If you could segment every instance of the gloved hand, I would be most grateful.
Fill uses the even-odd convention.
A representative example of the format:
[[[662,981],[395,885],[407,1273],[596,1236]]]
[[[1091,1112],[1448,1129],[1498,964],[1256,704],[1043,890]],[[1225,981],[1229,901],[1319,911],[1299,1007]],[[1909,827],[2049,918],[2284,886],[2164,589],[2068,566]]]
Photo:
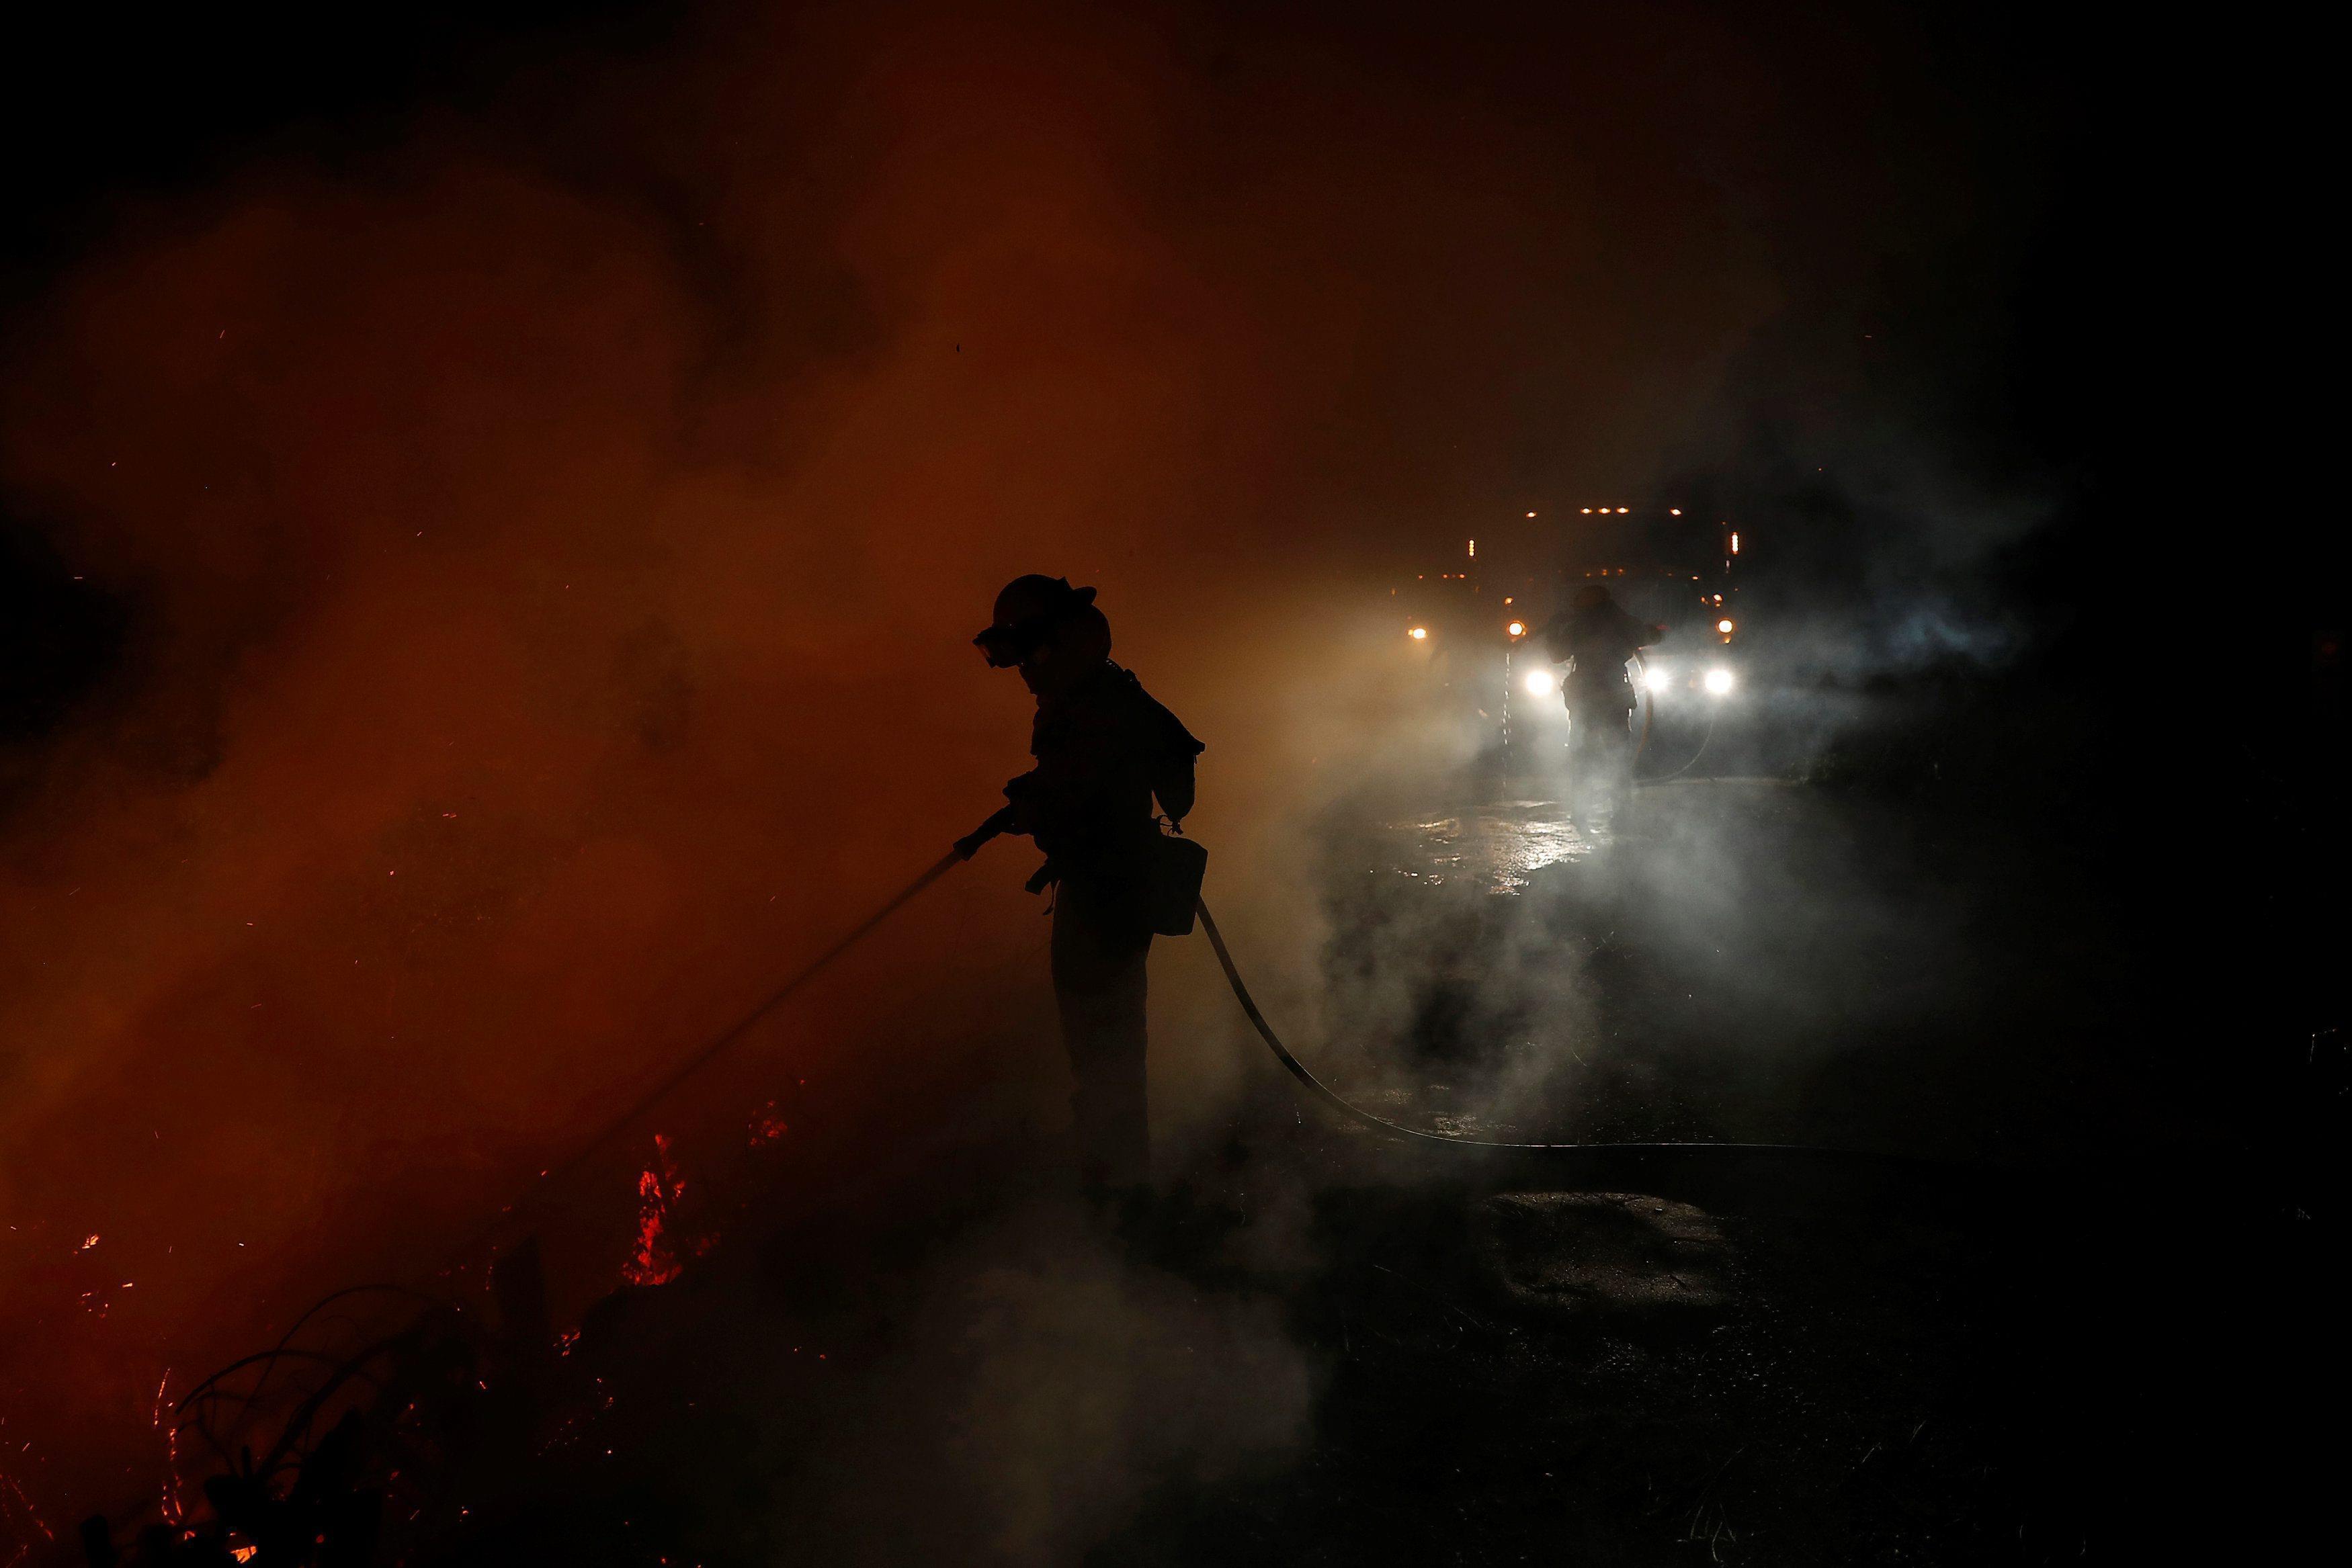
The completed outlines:
[[[1003,790],[1009,803],[1003,815],[1008,819],[1002,831],[1017,833],[1031,833],[1034,831],[1045,802],[1045,792],[1039,781],[1034,769],[1008,780]]]
[[[955,841],[954,851],[962,860],[969,861],[987,841],[1009,830],[1013,826],[1013,808],[1008,806],[992,814],[971,833]]]

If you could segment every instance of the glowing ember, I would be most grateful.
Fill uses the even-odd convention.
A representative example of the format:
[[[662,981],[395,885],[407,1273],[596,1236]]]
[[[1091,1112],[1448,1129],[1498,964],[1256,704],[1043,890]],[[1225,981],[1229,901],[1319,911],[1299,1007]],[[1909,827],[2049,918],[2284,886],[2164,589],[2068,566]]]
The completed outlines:
[[[772,1101],[767,1103],[762,1111],[751,1119],[749,1129],[749,1143],[753,1148],[773,1142],[782,1137],[788,1130],[787,1124],[777,1113],[775,1103]]]
[[[13,1528],[21,1544],[30,1541],[23,1527],[27,1524],[46,1540],[53,1542],[56,1538],[20,1486],[5,1472],[0,1472],[0,1521]],[[30,1556],[29,1544],[22,1544],[9,1561],[10,1567]]]
[[[634,1286],[658,1286],[674,1281],[683,1270],[674,1246],[667,1233],[674,1207],[686,1188],[672,1162],[668,1139],[658,1134],[655,1135],[656,1158],[639,1177],[637,1235],[635,1251],[621,1273],[625,1283]]]
[[[181,1485],[177,1461],[178,1424],[176,1420],[167,1425],[165,1421],[165,1395],[171,1374],[168,1366],[157,1386],[151,1425],[164,1433],[164,1482],[160,1502],[160,1511],[164,1521],[177,1529],[184,1523],[184,1511],[180,1498]]]

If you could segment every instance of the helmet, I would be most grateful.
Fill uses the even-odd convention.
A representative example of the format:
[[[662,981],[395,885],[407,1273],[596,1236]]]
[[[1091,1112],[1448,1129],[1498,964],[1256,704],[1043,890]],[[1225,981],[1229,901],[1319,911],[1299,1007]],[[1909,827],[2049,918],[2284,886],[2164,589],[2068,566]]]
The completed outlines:
[[[1589,611],[1613,604],[1615,601],[1606,586],[1598,583],[1587,583],[1579,587],[1572,599],[1576,609]]]
[[[1028,574],[1013,580],[996,597],[992,623],[972,639],[992,668],[1017,666],[1066,624],[1092,606],[1097,591],[1094,588],[1073,588],[1066,579]]]

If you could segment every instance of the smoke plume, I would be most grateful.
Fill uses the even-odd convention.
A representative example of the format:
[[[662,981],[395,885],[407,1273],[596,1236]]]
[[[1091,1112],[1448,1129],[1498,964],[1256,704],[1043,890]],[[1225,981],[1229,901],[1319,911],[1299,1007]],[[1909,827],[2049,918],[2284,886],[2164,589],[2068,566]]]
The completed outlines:
[[[0,1000],[0,1412],[30,1446],[0,1458],[28,1495],[88,1502],[146,1485],[157,1385],[226,1361],[337,1283],[425,1272],[577,1140],[986,813],[1024,758],[1025,697],[964,646],[999,584],[1034,570],[1098,586],[1124,660],[1208,742],[1198,820],[1237,939],[1267,955],[1270,1005],[1311,994],[1312,956],[1286,942],[1303,821],[1391,733],[1367,696],[1354,617],[1383,574],[1545,493],[1643,486],[1722,388],[1735,350],[1786,305],[1787,167],[1758,152],[1792,121],[1774,56],[1707,11],[1682,8],[1483,36],[1367,22],[1346,51],[1323,47],[1309,16],[1015,5],[716,11],[654,55],[549,54],[478,110],[420,111],[389,144],[327,162],[278,152],[196,188],[135,199],[9,328],[0,447],[6,508],[112,629],[74,699],[8,745]],[[1040,922],[1003,848],[950,882],[749,1044],[765,1073],[799,1081],[845,1125],[936,1092],[981,996],[1020,997],[993,1069],[1054,1115]],[[1185,1037],[1155,1065],[1179,1141],[1233,1070],[1213,970],[1191,952],[1160,966],[1159,1004]]]

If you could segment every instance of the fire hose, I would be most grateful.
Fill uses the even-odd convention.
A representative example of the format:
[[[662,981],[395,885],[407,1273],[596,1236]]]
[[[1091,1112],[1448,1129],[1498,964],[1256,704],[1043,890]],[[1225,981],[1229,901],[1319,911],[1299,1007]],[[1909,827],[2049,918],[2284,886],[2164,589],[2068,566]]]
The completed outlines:
[[[600,1149],[725,1051],[837,959],[952,869],[1005,830],[1008,819],[1001,812],[964,839],[866,918],[804,965],[736,1022],[639,1095],[569,1157],[542,1171],[531,1188],[507,1207],[460,1250],[469,1251],[491,1239],[537,1194],[553,1189],[581,1169]],[[1203,900],[1195,910],[1235,998],[1259,1036],[1286,1071],[1318,1103],[1358,1123],[1402,1138],[1471,1149],[1578,1151],[1716,1148],[1721,1150],[1836,1152],[1799,1145],[1690,1142],[1604,1143],[1514,1143],[1468,1138],[1418,1130],[1384,1119],[1350,1103],[1319,1081],[1280,1040],[1250,993]],[[1647,746],[1649,726],[1645,721],[1641,744]],[[1674,775],[1685,770],[1698,759],[1696,755]]]
[[[1322,1082],[1280,1040],[1252,997],[1203,899],[1195,905],[1201,925],[1237,1000],[1255,1031],[1286,1071],[1317,1101],[1350,1120],[1400,1138],[1466,1149],[1511,1152],[1573,1151],[1578,1153],[1702,1149],[1753,1153],[1847,1154],[1811,1145],[1702,1141],[1581,1142],[1512,1142],[1465,1137],[1416,1129],[1387,1119],[1358,1106]],[[1859,1158],[1883,1157],[1856,1152]]]
[[[1636,764],[1645,753],[1651,738],[1656,710],[1654,689],[1650,684],[1648,665],[1637,649],[1632,661],[1642,673],[1643,709],[1642,727],[1633,759]],[[1634,784],[1656,784],[1675,779],[1688,771],[1705,754],[1712,740],[1717,719],[1717,710],[1709,706],[1706,727],[1697,748],[1680,767],[1668,772],[1633,779]]]
[[[505,1228],[509,1215],[537,1194],[552,1190],[582,1168],[600,1149],[726,1051],[838,958],[958,864],[971,857],[961,842],[865,919],[803,967],[736,1022],[646,1090],[564,1161],[544,1169],[526,1194],[469,1240],[460,1252],[471,1252]]]
[[[1640,727],[1629,767],[1635,767],[1646,753],[1652,738],[1657,706],[1654,688],[1650,685],[1648,665],[1637,649],[1630,661],[1641,674]],[[1696,750],[1675,769],[1644,778],[1634,778],[1632,781],[1634,785],[1661,783],[1679,777],[1699,762],[1711,743],[1717,722],[1717,715],[1711,707],[1708,712],[1706,727]],[[1507,665],[1506,703],[1510,690]],[[1507,738],[1508,722],[1507,707],[1506,714]]]
[[[1314,1101],[1343,1118],[1395,1138],[1464,1150],[1558,1155],[1667,1151],[1832,1156],[1900,1166],[1927,1167],[1936,1163],[1906,1156],[1811,1145],[1718,1141],[1517,1142],[1465,1137],[1413,1128],[1368,1111],[1328,1086],[1286,1046],[1251,993],[1204,899],[1196,899],[1192,909],[1241,1009],[1276,1060]],[[537,1182],[458,1250],[460,1259],[493,1240],[535,1197],[553,1192],[620,1134],[748,1034],[754,1027],[1002,830],[991,825],[962,841],[802,967],[730,1026],[662,1076],[567,1158],[541,1172]],[[371,1285],[336,1292],[313,1307],[268,1352],[242,1359],[198,1385],[173,1406],[181,1415],[218,1390],[225,1377],[250,1366],[262,1365],[264,1384],[277,1360],[309,1355],[291,1347],[296,1333],[327,1306],[352,1295],[373,1291],[415,1294],[404,1286]],[[289,1424],[262,1469],[270,1472],[341,1380],[341,1375],[302,1406],[298,1421]],[[389,1340],[364,1354],[372,1355],[397,1342]]]
[[[1519,1142],[1475,1138],[1425,1131],[1394,1122],[1359,1106],[1327,1085],[1286,1046],[1253,997],[1203,898],[1194,904],[1199,923],[1246,1019],[1280,1065],[1313,1100],[1342,1117],[1393,1137],[1466,1150],[1530,1153],[1589,1153],[1678,1150],[1835,1155],[1898,1164],[1917,1164],[1905,1157],[1812,1145],[1718,1141]],[[569,1158],[542,1173],[531,1192],[547,1192],[581,1168],[605,1145],[739,1040],[824,970],[1000,831],[991,825],[963,840],[871,914],[808,962],[731,1026],[649,1088]],[[523,1204],[518,1201],[473,1240],[475,1246],[489,1239]]]

